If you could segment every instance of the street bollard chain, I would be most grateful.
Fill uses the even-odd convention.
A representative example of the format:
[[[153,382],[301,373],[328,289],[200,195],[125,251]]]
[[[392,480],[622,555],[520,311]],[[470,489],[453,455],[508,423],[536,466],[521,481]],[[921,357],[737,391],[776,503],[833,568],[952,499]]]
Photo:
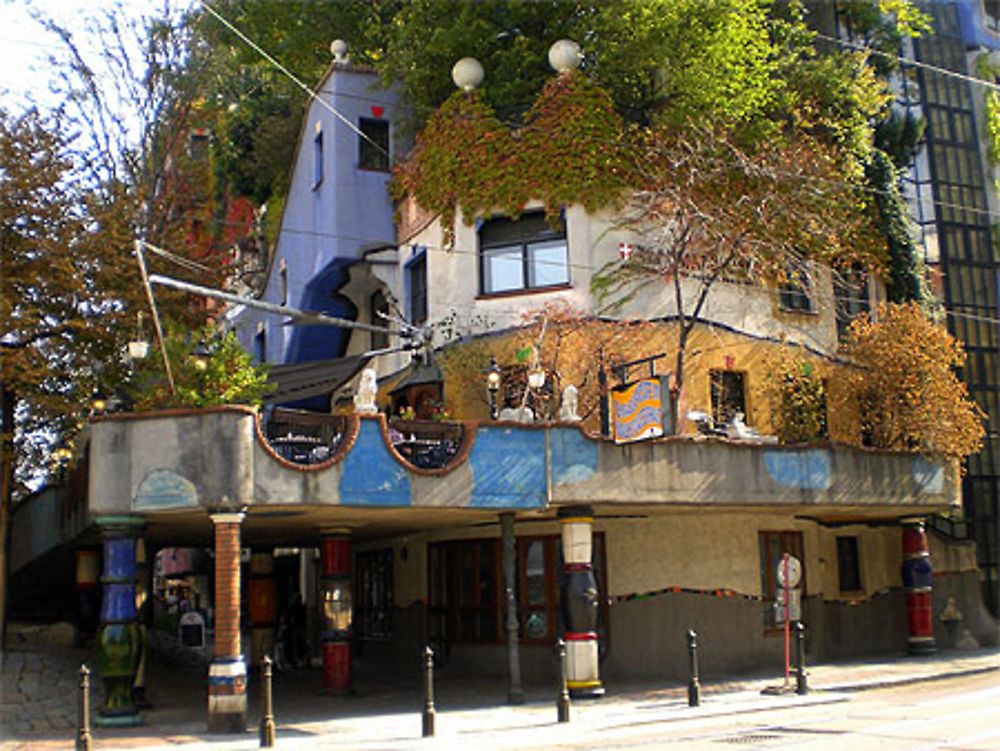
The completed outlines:
[[[560,723],[567,723],[570,719],[570,703],[567,682],[567,655],[566,644],[564,640],[560,638],[556,641],[558,661],[558,667],[560,679],[559,683],[560,687],[556,702],[557,708],[557,721]]]
[[[424,651],[424,675],[425,703],[422,718],[422,737],[428,737],[433,736],[435,732],[434,678],[434,651],[428,644]]]
[[[85,665],[81,665],[79,672],[79,686],[80,692],[78,710],[78,731],[76,739],[76,751],[91,751],[92,743],[90,728],[90,669]]]
[[[700,705],[700,685],[697,646],[697,632],[693,629],[687,630],[687,642],[689,655],[690,669],[690,678],[688,688],[688,702],[689,706],[696,707]]]
[[[273,705],[272,684],[273,676],[272,661],[269,656],[264,656],[263,660],[262,683],[262,704],[260,728],[260,747],[273,747],[275,743],[275,725],[273,713]]]

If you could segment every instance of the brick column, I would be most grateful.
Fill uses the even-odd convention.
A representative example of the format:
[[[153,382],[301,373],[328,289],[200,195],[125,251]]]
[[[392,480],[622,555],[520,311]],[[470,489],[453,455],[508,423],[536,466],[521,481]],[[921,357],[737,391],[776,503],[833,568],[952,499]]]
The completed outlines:
[[[571,694],[576,697],[598,698],[605,693],[599,676],[598,661],[598,636],[596,631],[598,611],[598,590],[592,567],[592,533],[593,513],[591,507],[569,507],[558,510],[561,525],[564,576],[561,596],[567,654],[567,685]]]
[[[247,701],[247,670],[242,655],[240,631],[240,543],[243,512],[217,513],[211,515],[215,530],[215,577],[214,581],[215,629],[214,655],[209,670],[208,703],[208,731],[213,732],[236,733],[246,731]]]
[[[902,574],[906,601],[908,621],[908,653],[913,654],[929,654],[937,651],[933,632],[932,595],[932,577],[933,571],[929,553],[923,518],[901,519],[903,527],[902,540],[903,553]]]
[[[323,690],[339,693],[349,691],[351,684],[351,647],[353,612],[352,600],[349,529],[335,529],[322,531],[321,554],[321,590],[323,623],[321,636],[323,663]]]
[[[133,701],[132,690],[142,651],[142,633],[138,622],[135,598],[136,584],[136,540],[144,524],[141,518],[122,516],[109,516],[96,519],[103,541],[103,572],[101,578],[103,593],[100,617],[101,623],[96,636],[98,670],[105,687],[105,696],[103,706],[95,718],[95,725],[103,727],[129,727],[141,724],[141,716]]]

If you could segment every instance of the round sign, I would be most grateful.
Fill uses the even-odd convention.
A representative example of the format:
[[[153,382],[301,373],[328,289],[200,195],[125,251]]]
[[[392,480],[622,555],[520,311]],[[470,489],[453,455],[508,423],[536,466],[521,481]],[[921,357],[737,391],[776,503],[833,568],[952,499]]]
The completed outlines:
[[[778,563],[776,569],[776,576],[779,587],[794,588],[799,585],[801,578],[801,563],[797,558],[786,553]]]

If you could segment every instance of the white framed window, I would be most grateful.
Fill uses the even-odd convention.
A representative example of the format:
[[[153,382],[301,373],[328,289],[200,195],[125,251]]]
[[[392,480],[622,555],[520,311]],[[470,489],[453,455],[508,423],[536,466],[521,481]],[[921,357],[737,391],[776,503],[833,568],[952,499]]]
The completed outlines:
[[[532,212],[516,220],[498,218],[483,222],[479,230],[480,258],[480,292],[485,295],[564,286],[569,284],[568,246],[565,230],[553,230],[541,212]]]

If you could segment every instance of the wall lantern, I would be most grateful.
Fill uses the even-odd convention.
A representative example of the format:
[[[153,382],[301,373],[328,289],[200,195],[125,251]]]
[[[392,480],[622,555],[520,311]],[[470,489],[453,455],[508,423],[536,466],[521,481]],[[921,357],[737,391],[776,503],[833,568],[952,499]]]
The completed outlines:
[[[501,372],[496,361],[495,357],[491,357],[489,369],[487,371],[486,381],[489,394],[490,404],[490,413],[491,419],[496,420],[499,414],[497,399],[498,392],[501,384]]]

